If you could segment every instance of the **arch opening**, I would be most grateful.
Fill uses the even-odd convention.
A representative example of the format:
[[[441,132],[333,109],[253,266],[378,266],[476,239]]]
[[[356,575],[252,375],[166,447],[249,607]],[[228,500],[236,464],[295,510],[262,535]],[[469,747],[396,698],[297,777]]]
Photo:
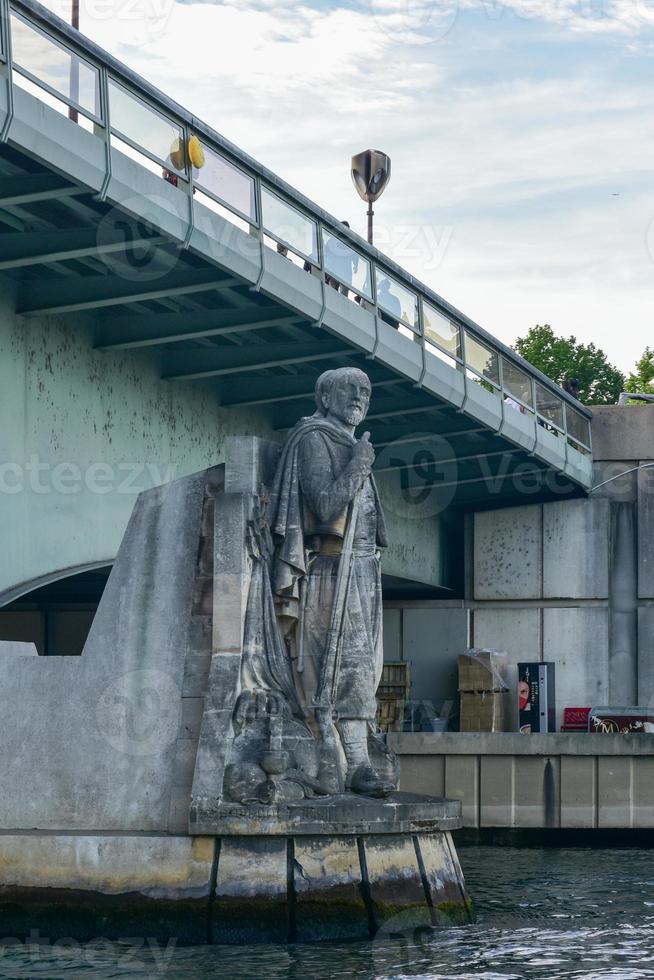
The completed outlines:
[[[63,575],[22,595],[0,609],[0,653],[13,653],[44,656],[80,656],[106,585],[112,565],[100,567]]]

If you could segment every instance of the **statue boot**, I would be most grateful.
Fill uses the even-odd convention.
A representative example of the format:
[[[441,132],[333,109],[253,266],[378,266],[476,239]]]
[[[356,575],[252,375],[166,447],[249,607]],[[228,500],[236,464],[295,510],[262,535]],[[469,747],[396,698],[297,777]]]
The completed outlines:
[[[339,722],[338,729],[347,762],[346,788],[355,793],[376,798],[387,798],[395,789],[393,784],[383,779],[376,771],[371,763],[368,752],[367,721],[357,719]]]

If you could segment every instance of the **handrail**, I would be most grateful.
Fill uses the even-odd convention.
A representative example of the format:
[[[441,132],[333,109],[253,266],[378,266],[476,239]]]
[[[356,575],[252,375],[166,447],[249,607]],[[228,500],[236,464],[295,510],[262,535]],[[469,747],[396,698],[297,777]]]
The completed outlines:
[[[450,319],[461,332],[463,350],[463,330],[467,330],[495,352],[514,364],[554,394],[563,403],[573,408],[589,422],[593,412],[555,384],[552,380],[431,289],[338,220],[165,94],[130,69],[35,0],[1,0],[3,19],[12,8],[69,48],[100,69],[106,80],[107,74],[136,94],[145,104],[169,117],[186,133],[194,133],[210,147],[241,169],[254,180],[260,209],[261,186],[267,186],[293,207],[317,223],[319,238],[323,226],[332,234],[348,242],[359,254],[370,262],[372,283],[377,272],[399,279],[400,284],[418,295],[420,339],[424,350],[425,338],[422,310],[424,299]],[[109,110],[108,85],[101,85],[101,98],[107,100],[101,109]],[[263,255],[263,229],[260,210],[258,216]],[[377,313],[377,295],[374,289],[372,300]],[[194,185],[192,171],[189,167],[190,184]],[[9,35],[10,27],[7,22],[4,29]],[[189,191],[192,206],[192,185]],[[109,119],[108,110],[102,117]]]

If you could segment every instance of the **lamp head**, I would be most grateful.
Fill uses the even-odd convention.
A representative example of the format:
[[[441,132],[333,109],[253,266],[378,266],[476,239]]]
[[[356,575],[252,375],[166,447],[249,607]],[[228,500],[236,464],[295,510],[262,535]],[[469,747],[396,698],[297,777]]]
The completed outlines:
[[[390,179],[391,173],[391,161],[389,156],[381,151],[375,150],[366,150],[352,157],[351,172],[353,183],[360,197],[368,203],[373,203],[382,195]]]

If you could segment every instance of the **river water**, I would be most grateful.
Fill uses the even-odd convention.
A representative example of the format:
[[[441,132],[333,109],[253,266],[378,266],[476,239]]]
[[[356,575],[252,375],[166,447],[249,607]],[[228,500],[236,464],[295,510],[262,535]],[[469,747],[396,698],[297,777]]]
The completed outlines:
[[[436,932],[406,929],[401,920],[390,923],[376,939],[365,943],[302,945],[287,947],[178,947],[146,942],[141,949],[121,943],[97,943],[58,952],[35,944],[0,950],[0,977],[18,980],[110,980],[135,977],[171,980],[203,980],[207,978],[282,980],[401,980],[562,980],[637,980],[654,977],[654,850],[622,849],[539,849],[499,847],[462,847],[459,854],[478,918],[474,925]]]

